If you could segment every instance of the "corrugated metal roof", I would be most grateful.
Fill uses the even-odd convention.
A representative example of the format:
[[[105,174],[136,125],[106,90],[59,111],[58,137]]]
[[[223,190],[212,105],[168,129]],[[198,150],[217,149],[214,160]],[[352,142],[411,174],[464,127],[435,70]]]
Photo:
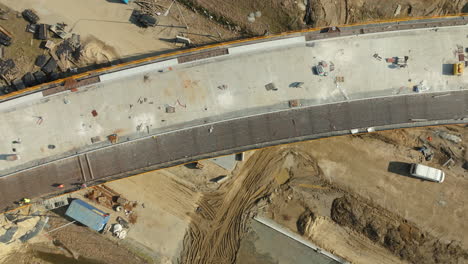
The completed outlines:
[[[102,211],[83,201],[79,199],[74,199],[71,203],[66,212],[66,215],[83,224],[97,231],[102,230],[109,219],[109,214]]]

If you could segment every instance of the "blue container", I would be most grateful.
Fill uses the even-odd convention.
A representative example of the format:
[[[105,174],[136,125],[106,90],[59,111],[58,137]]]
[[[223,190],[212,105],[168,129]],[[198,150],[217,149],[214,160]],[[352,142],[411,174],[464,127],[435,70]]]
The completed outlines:
[[[66,212],[66,215],[96,231],[101,231],[107,223],[109,221],[110,215],[79,199],[74,199],[71,203]]]
[[[123,3],[128,4],[129,2],[129,0],[121,0]]]

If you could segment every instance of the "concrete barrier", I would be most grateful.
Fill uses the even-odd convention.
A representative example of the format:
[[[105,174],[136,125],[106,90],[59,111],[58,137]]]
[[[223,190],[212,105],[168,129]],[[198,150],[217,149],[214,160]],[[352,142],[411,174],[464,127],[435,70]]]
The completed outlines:
[[[305,37],[303,36],[299,37],[288,38],[286,39],[275,40],[253,44],[246,45],[230,48],[228,49],[230,55],[235,55],[243,53],[252,52],[256,51],[269,49],[273,48],[277,48],[299,44],[304,44],[305,46]]]
[[[262,217],[257,216],[253,218],[259,222],[294,240],[312,249],[317,252],[326,256],[340,263],[347,264],[349,264],[349,262],[319,247],[311,242],[307,240],[306,240],[299,235],[283,227],[277,223],[270,219],[269,219]]]
[[[140,74],[147,72],[159,70],[173,66],[177,65],[178,63],[177,59],[171,59],[169,60],[163,61],[136,67],[124,70],[106,74],[99,76],[99,78],[101,82],[119,79],[125,78],[129,77],[133,75]]]
[[[42,98],[43,98],[43,94],[39,92],[40,93],[35,93],[23,96],[15,99],[0,103],[0,111],[4,111],[5,110],[10,109],[18,105],[30,102],[36,101]]]

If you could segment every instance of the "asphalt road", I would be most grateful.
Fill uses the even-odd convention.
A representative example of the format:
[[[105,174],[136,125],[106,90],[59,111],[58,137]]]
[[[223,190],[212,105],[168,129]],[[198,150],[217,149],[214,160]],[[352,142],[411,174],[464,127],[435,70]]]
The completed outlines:
[[[349,133],[350,129],[393,125],[397,128],[403,124],[411,123],[411,119],[426,119],[430,121],[459,119],[468,116],[468,90],[448,93],[434,94],[420,94],[372,99],[294,109],[216,123],[210,133],[210,125],[181,130],[165,134],[155,138],[151,137],[99,150],[83,155],[66,159],[5,177],[0,178],[0,209],[4,210],[13,205],[13,202],[25,197],[29,198],[50,195],[57,191],[53,184],[61,183],[66,185],[65,190],[71,190],[85,181],[96,183],[132,175],[146,171],[175,165],[206,158],[274,145],[323,137],[333,135],[328,133],[342,134]]]

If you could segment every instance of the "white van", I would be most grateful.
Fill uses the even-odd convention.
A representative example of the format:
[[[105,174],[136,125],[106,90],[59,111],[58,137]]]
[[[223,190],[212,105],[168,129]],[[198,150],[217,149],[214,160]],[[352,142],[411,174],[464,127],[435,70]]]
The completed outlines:
[[[444,181],[445,177],[445,173],[442,171],[438,169],[430,167],[420,164],[413,164],[415,163],[411,164],[410,174],[414,177],[429,181],[438,182],[440,183]]]

